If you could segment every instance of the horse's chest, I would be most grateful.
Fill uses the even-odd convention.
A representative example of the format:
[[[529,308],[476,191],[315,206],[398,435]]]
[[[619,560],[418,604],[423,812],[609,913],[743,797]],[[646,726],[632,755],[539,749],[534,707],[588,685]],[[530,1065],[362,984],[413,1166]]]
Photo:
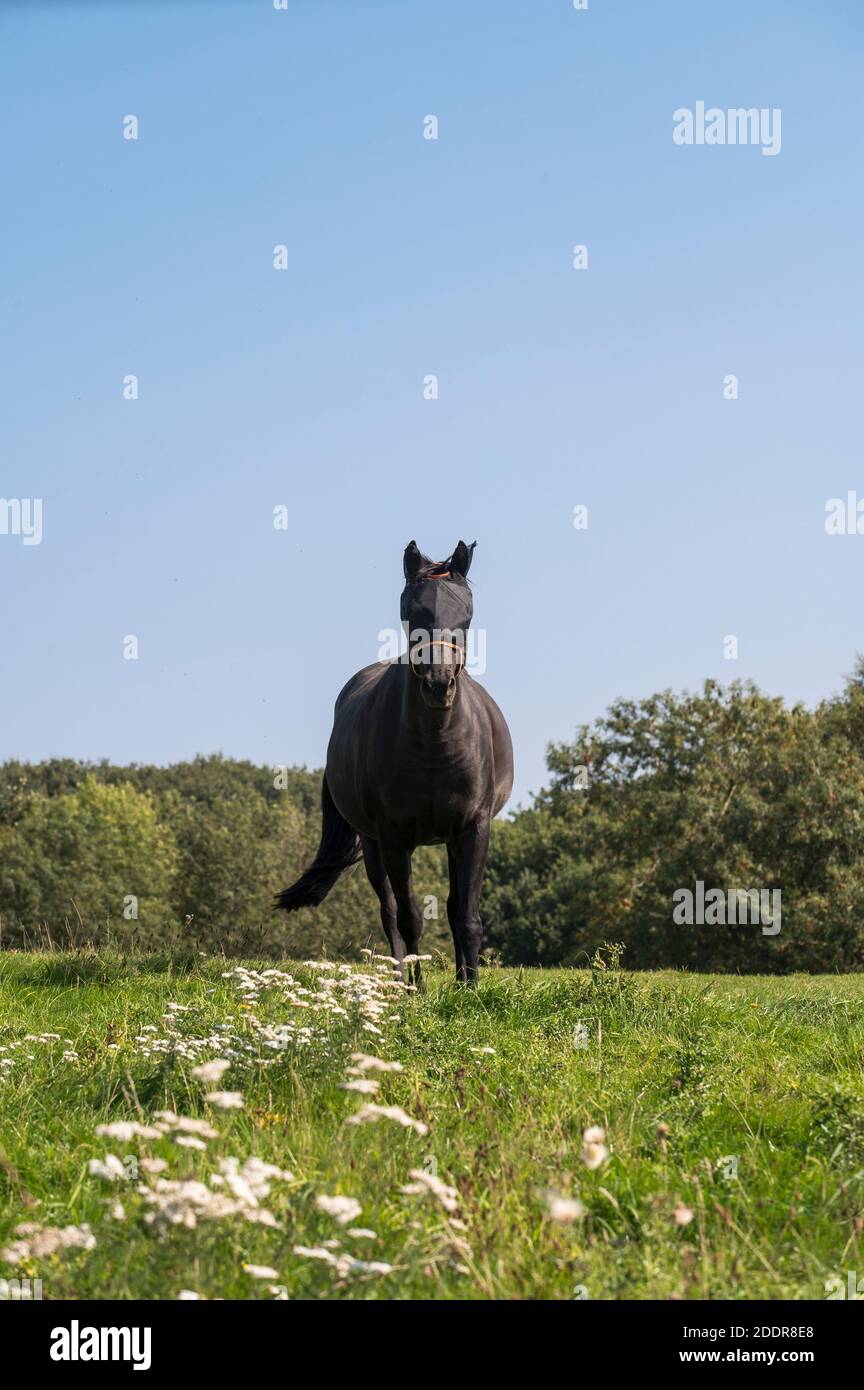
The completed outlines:
[[[381,786],[382,810],[387,817],[411,820],[424,837],[446,838],[456,824],[463,824],[472,818],[480,796],[482,777],[476,758],[468,752],[445,756],[427,752],[412,754],[411,750],[397,750]]]

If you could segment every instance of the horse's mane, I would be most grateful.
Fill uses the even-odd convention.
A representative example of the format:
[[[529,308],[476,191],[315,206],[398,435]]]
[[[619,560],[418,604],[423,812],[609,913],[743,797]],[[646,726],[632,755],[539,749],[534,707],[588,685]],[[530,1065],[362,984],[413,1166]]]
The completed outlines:
[[[451,570],[453,555],[444,560],[437,562],[431,562],[420,569],[410,582],[415,583],[430,578],[446,574],[454,581],[470,588],[468,578],[459,573]],[[473,542],[469,550],[472,555],[477,542]]]

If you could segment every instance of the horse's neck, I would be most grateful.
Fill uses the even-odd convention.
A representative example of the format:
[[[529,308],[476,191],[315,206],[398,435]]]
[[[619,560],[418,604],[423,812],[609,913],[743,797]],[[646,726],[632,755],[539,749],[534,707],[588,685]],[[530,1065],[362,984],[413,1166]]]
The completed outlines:
[[[426,706],[420,693],[418,677],[405,665],[405,680],[402,693],[401,710],[401,729],[412,741],[435,746],[452,743],[459,739],[464,731],[464,690],[459,686],[453,705],[447,711],[435,711]]]

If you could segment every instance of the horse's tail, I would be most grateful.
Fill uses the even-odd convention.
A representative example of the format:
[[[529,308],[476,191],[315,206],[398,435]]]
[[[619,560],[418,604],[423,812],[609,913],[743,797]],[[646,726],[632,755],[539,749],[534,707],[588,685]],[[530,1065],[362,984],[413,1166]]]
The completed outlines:
[[[322,807],[323,819],[320,843],[314,861],[297,882],[277,895],[276,907],[289,912],[307,906],[318,906],[333,887],[342,873],[363,858],[359,836],[338,811],[332,798],[325,775],[322,784]]]

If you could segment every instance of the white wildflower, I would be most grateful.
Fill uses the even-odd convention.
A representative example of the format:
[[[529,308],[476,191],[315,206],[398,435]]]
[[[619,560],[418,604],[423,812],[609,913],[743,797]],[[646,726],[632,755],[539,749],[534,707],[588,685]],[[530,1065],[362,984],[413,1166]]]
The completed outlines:
[[[109,1153],[104,1160],[96,1159],[91,1159],[88,1164],[88,1170],[90,1174],[112,1182],[126,1178],[126,1171],[121,1160],[114,1155]]]
[[[343,1196],[328,1196],[323,1194],[316,1197],[316,1205],[323,1211],[334,1218],[340,1225],[346,1225],[360,1215],[363,1206],[354,1198]]]
[[[163,1127],[162,1133],[175,1129],[181,1132],[193,1134],[200,1138],[211,1139],[219,1137],[219,1133],[208,1121],[193,1117],[179,1117],[171,1111],[159,1111],[156,1116]]]
[[[207,1084],[218,1084],[224,1074],[231,1066],[231,1061],[223,1059],[216,1059],[203,1063],[193,1068],[190,1075]]]
[[[145,1158],[140,1159],[140,1165],[145,1171],[154,1175],[164,1171],[168,1166],[167,1160],[159,1158]]]
[[[0,1259],[8,1263],[17,1264],[33,1258],[43,1258],[62,1250],[71,1249],[91,1250],[95,1247],[96,1241],[89,1225],[85,1223],[79,1226],[53,1227],[42,1227],[34,1223],[22,1223],[15,1227],[14,1234],[21,1238],[0,1252]]]
[[[130,1142],[133,1138],[154,1139],[162,1138],[162,1131],[150,1125],[141,1124],[136,1121],[124,1120],[96,1126],[95,1132],[97,1136],[115,1139],[121,1142]]]
[[[333,1267],[341,1278],[353,1273],[379,1274],[384,1275],[392,1272],[393,1266],[380,1262],[364,1262],[346,1254],[335,1255],[325,1248],[321,1247],[314,1247],[294,1246],[293,1250],[295,1255],[305,1258],[319,1259]]]
[[[569,1197],[553,1192],[547,1192],[546,1199],[549,1212],[552,1219],[562,1224],[568,1225],[585,1215],[586,1210],[584,1206],[578,1199]]]
[[[581,1153],[582,1160],[589,1169],[597,1169],[609,1156],[609,1150],[605,1143],[605,1133],[602,1127],[594,1126],[586,1129],[583,1134],[583,1147]]]
[[[456,1189],[446,1184],[432,1174],[420,1169],[409,1170],[409,1175],[414,1181],[401,1187],[401,1193],[408,1195],[421,1195],[429,1193],[435,1196],[449,1213],[458,1209],[459,1195]]]
[[[354,1068],[349,1069],[349,1073],[361,1073],[369,1070],[381,1072],[401,1072],[404,1068],[400,1062],[388,1062],[377,1057],[359,1052],[351,1053],[351,1060],[356,1064]]]
[[[406,1128],[410,1128],[420,1135],[428,1134],[428,1126],[424,1123],[412,1118],[400,1106],[382,1106],[374,1104],[367,1104],[353,1115],[347,1118],[346,1123],[354,1125],[369,1123],[375,1123],[380,1119],[389,1119]]]
[[[302,1258],[317,1259],[331,1264],[335,1263],[335,1258],[330,1251],[321,1247],[293,1246],[293,1253]]]
[[[244,1100],[242,1092],[232,1091],[212,1091],[205,1094],[205,1100],[223,1110],[238,1109],[244,1109]]]

